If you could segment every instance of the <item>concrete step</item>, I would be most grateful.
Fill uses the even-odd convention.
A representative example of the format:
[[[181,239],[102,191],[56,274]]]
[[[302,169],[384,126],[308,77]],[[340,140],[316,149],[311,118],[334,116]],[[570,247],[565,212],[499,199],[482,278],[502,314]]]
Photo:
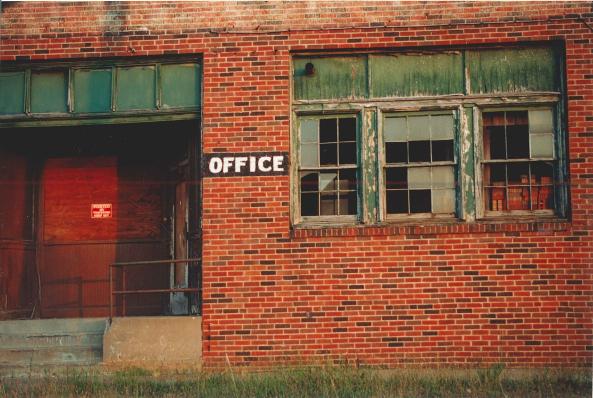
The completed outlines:
[[[46,335],[6,334],[0,334],[0,349],[13,349],[33,347],[42,348],[50,347],[77,346],[85,346],[98,348],[102,348],[103,332],[98,333],[67,333]]]
[[[73,365],[91,365],[99,363],[102,358],[102,348],[83,346],[69,346],[65,347],[50,347],[40,348],[36,347],[27,349],[0,349],[0,366],[5,367],[11,367],[15,366],[24,367],[32,365],[39,366],[45,366],[60,365],[64,366]]]
[[[99,364],[102,360],[103,344],[103,335],[108,325],[107,318],[91,318],[89,319],[60,319],[0,321],[0,374],[7,375],[30,373],[34,369],[40,372],[59,367],[70,367],[91,366]]]
[[[0,335],[7,334],[45,335],[56,335],[80,332],[103,333],[107,325],[107,318],[87,318],[85,319],[52,319],[30,320],[22,320],[0,321]]]

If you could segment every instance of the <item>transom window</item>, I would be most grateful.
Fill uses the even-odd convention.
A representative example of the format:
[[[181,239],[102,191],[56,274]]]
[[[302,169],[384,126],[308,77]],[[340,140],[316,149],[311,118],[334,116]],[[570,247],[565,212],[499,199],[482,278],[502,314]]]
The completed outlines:
[[[456,185],[454,145],[455,127],[453,112],[442,114],[424,114],[390,115],[384,119],[384,147],[385,165],[384,170],[386,211],[387,215],[404,215],[416,213],[431,213],[441,215],[453,215],[455,211],[455,189]]]

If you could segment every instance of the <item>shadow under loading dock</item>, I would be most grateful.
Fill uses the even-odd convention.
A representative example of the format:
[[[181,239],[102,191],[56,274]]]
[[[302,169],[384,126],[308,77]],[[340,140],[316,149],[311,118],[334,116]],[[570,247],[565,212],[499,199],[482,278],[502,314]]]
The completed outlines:
[[[189,121],[61,127],[18,128],[5,130],[0,145],[0,168],[3,182],[0,187],[0,258],[6,271],[1,283],[6,294],[2,318],[67,318],[108,317],[110,301],[109,268],[112,263],[199,258],[199,181],[197,175],[199,124],[198,119]],[[157,290],[176,288],[196,289],[190,293],[172,293],[130,294],[114,296],[114,315],[196,315],[200,313],[200,267],[198,262],[177,262],[113,268],[114,291]]]

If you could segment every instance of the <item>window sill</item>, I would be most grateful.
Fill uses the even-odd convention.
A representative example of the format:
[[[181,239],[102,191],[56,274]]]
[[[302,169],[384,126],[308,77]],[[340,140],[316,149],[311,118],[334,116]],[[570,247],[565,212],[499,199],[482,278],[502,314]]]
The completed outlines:
[[[484,218],[471,223],[456,219],[438,220],[433,219],[395,222],[389,221],[383,223],[370,225],[360,224],[337,224],[307,223],[294,226],[290,236],[294,239],[313,237],[341,237],[402,235],[409,236],[430,236],[442,234],[461,234],[538,232],[552,232],[565,231],[571,229],[571,224],[568,220],[555,217],[512,217]]]

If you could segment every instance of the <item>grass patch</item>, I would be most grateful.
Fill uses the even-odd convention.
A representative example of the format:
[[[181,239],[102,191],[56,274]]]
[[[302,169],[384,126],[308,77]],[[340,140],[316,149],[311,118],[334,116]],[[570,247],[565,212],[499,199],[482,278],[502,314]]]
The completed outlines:
[[[486,369],[470,370],[440,370],[412,369],[385,370],[344,367],[308,367],[279,369],[267,372],[238,372],[231,369],[223,372],[157,373],[138,368],[133,368],[107,373],[96,370],[68,370],[64,374],[25,378],[4,378],[0,385],[0,396],[7,397],[40,396],[113,397],[119,396],[134,397],[157,396],[228,397],[383,397],[567,397],[591,397],[591,373],[585,370],[533,370],[522,372],[506,370],[501,364]]]

